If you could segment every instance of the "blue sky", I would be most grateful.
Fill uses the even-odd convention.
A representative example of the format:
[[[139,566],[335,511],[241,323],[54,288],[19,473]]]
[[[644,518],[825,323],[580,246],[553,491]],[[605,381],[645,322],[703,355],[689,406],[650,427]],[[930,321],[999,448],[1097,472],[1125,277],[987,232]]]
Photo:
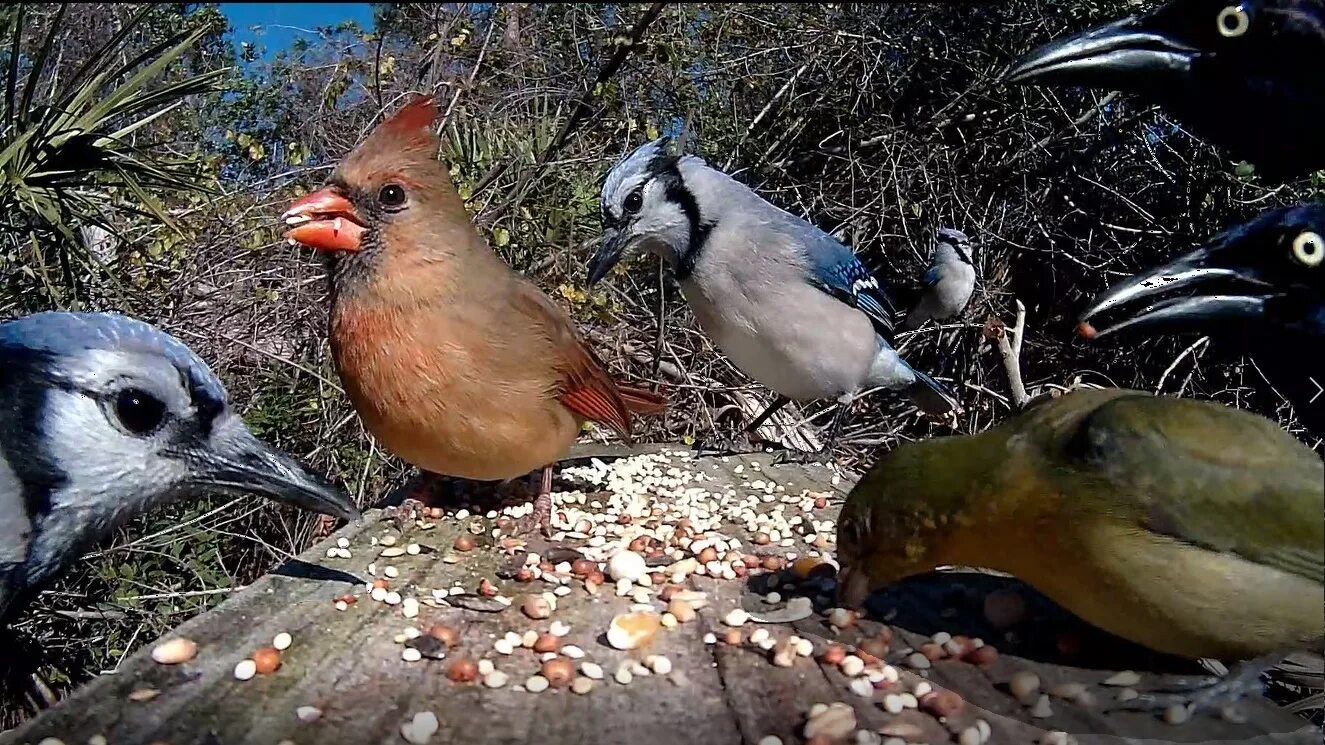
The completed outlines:
[[[316,27],[352,20],[368,31],[372,28],[372,7],[367,3],[221,3],[219,7],[234,29],[233,37],[237,48],[242,41],[265,46],[267,57],[289,46],[297,36],[308,34],[311,38]],[[260,27],[256,33],[250,28],[254,26]]]

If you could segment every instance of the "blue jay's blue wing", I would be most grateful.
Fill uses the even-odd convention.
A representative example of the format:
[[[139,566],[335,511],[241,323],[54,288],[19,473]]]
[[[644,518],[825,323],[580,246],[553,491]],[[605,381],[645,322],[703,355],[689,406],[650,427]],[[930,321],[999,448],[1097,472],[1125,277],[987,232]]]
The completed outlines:
[[[865,313],[870,319],[879,335],[890,344],[893,339],[896,305],[885,287],[877,281],[849,248],[826,234],[820,234],[818,238],[806,246],[811,263],[812,282],[828,293]]]
[[[939,283],[941,278],[938,266],[931,266],[924,276],[922,282],[923,288],[931,288]]]

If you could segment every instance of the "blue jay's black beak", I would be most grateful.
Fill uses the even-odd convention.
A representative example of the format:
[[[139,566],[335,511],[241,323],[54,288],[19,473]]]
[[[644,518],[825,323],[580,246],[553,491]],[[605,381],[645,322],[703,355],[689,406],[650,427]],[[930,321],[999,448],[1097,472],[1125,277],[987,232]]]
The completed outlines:
[[[1134,91],[1160,86],[1168,87],[1185,81],[1190,75],[1192,61],[1199,51],[1171,35],[1148,28],[1146,18],[1129,17],[1092,28],[1078,34],[1042,45],[1019,59],[1004,75],[1005,82],[1072,85]]]
[[[349,521],[358,521],[360,514],[347,492],[281,451],[257,439],[236,416],[218,424],[206,441],[182,451],[176,455],[189,465],[192,472],[186,489],[196,492],[219,492],[237,495],[257,495]]]
[[[1098,298],[1080,317],[1079,332],[1088,339],[1096,339],[1125,329],[1155,332],[1218,331],[1228,329],[1229,325],[1266,320],[1266,300],[1277,294],[1273,286],[1263,278],[1256,266],[1232,264],[1224,246],[1216,245],[1202,247],[1177,259],[1135,276],[1111,288]],[[1091,319],[1144,300],[1150,302],[1118,317],[1109,325],[1092,324]],[[1172,293],[1189,292],[1176,296]]]
[[[606,228],[603,233],[603,237],[599,247],[589,264],[587,282],[590,288],[603,278],[621,259],[628,242],[628,237],[626,231],[616,228]]]

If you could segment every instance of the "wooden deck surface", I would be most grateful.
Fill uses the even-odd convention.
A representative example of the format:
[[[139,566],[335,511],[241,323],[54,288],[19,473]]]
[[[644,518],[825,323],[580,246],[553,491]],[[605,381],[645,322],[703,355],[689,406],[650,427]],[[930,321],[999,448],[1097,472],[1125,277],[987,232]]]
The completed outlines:
[[[818,659],[829,642],[850,646],[883,633],[876,619],[836,632],[820,612],[794,622],[745,624],[740,645],[726,644],[724,618],[735,607],[763,615],[786,605],[766,602],[769,588],[791,598],[819,581],[797,582],[788,570],[768,574],[761,567],[734,581],[690,574],[684,585],[707,596],[695,620],[659,632],[646,650],[622,651],[610,647],[605,634],[614,618],[641,599],[661,614],[657,585],[640,598],[620,597],[610,579],[592,595],[580,578],[569,578],[550,618],[534,621],[521,612],[522,598],[559,587],[545,578],[521,583],[513,573],[531,550],[558,563],[573,556],[565,549],[606,550],[615,541],[676,526],[681,502],[699,506],[691,522],[702,526],[706,501],[729,505],[755,495],[759,514],[781,509],[783,520],[800,523],[782,540],[756,545],[747,529],[725,518],[717,532],[742,541],[738,553],[786,558],[818,553],[805,537],[815,535],[812,521],[833,519],[854,479],[819,465],[773,465],[768,453],[707,459],[656,448],[654,481],[677,481],[667,496],[612,494],[602,487],[559,475],[560,509],[573,519],[583,510],[608,545],[595,548],[588,536],[565,536],[553,546],[532,536],[524,548],[490,537],[485,504],[476,517],[409,520],[388,519],[380,508],[171,634],[196,641],[197,657],[172,667],[151,660],[152,644],[21,728],[0,737],[0,743],[39,743],[50,736],[70,745],[93,742],[186,745],[255,743],[403,743],[402,725],[421,712],[432,712],[440,725],[431,743],[541,743],[549,745],[755,744],[772,735],[786,745],[805,742],[806,718],[816,704],[846,703],[856,718],[842,742],[969,742],[985,721],[993,743],[1055,742],[1049,731],[1069,732],[1076,742],[1321,742],[1320,730],[1260,698],[1246,706],[1246,725],[1202,715],[1175,726],[1147,713],[1111,711],[1119,689],[1099,684],[1120,668],[1142,671],[1142,691],[1192,668],[1157,658],[1084,626],[1030,590],[1006,578],[975,572],[945,572],[900,585],[871,600],[871,615],[889,619],[894,637],[886,655],[901,679],[890,688],[860,693],[838,667]],[[499,654],[493,642],[510,632],[548,632],[555,621],[570,626],[561,643],[577,646],[606,673],[586,694],[563,688],[531,693],[522,686],[542,665],[532,649]],[[938,630],[981,638],[1002,652],[991,666],[942,659],[925,671],[907,666],[908,653]],[[1020,669],[1037,673],[1045,690],[1064,682],[1085,683],[1085,702],[1051,698],[1052,715],[1037,719],[1006,690],[1008,680]],[[886,695],[910,692],[925,677],[931,685],[961,693],[965,706],[942,720],[917,708],[891,714],[883,710]],[[293,637],[277,671],[242,681],[234,676],[235,665],[282,631]],[[426,631],[436,623],[456,630],[460,642],[440,659],[403,660],[409,645],[434,653],[427,643],[403,639],[407,628]],[[781,668],[750,637],[759,627],[781,642],[793,634],[812,641],[814,654]],[[449,667],[460,657],[490,661],[509,678],[501,688],[448,680]],[[390,590],[421,601],[418,617],[404,618],[404,607],[370,599],[368,564],[380,579],[393,566]],[[987,594],[1024,599],[1024,619],[995,629],[985,611]],[[668,658],[669,674],[634,675],[629,685],[613,680],[618,669],[654,654]],[[456,539],[481,526],[473,551],[455,551]],[[475,595],[485,579],[513,605]],[[431,590],[455,586],[468,591],[437,602]],[[382,557],[392,549],[418,543],[421,553]],[[347,543],[351,558],[327,558],[328,549]],[[358,601],[339,611],[333,601],[348,593]],[[563,493],[577,490],[586,504],[567,504]],[[670,564],[673,558],[654,556],[649,565]],[[820,507],[801,513],[820,494]]]

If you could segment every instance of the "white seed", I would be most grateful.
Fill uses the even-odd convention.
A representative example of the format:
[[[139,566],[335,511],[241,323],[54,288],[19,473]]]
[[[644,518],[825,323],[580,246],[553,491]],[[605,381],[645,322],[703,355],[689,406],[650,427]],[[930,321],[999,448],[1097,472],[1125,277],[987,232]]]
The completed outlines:
[[[986,720],[982,719],[978,719],[975,723],[975,726],[979,733],[981,743],[987,742],[992,737],[992,728]]]
[[[383,549],[379,555],[379,558],[393,558],[404,555],[406,553],[405,549],[398,547],[392,547],[390,548]]]
[[[884,697],[883,706],[886,711],[891,714],[900,714],[904,708],[901,696],[896,694],[888,694]]]
[[[942,646],[951,641],[952,637],[950,633],[945,631],[941,631],[936,633],[932,636],[931,641],[937,645]]]
[[[572,683],[571,688],[572,692],[578,694],[583,695],[589,693],[595,686],[595,681],[586,677],[577,677]]]
[[[349,540],[345,537],[340,537],[337,541],[337,547],[344,549],[349,548],[350,544]]]
[[[395,545],[397,541],[396,536],[388,535],[383,537],[380,541],[381,545],[389,547]]]
[[[411,647],[407,647],[402,650],[401,656],[403,661],[410,662],[416,662],[422,659],[421,651],[416,648]]]
[[[707,645],[711,645],[716,644],[717,638],[715,634],[711,633],[706,633],[703,638],[703,642]]]
[[[874,690],[873,686],[867,678],[856,678],[851,681],[849,688],[852,692],[861,697],[866,698],[872,697]]]
[[[757,745],[783,745],[783,740],[775,735],[769,735],[760,739]]]
[[[1187,705],[1175,703],[1166,708],[1163,714],[1163,718],[1165,722],[1171,725],[1178,725],[1184,723],[1190,718],[1191,710]]]
[[[425,711],[416,713],[410,721],[401,725],[401,736],[412,745],[425,745],[437,731],[439,727],[439,723],[434,713]]]
[[[1134,671],[1130,670],[1125,670],[1117,673],[1102,681],[1102,684],[1107,686],[1128,687],[1132,687],[1136,685],[1140,682],[1140,675]]]
[[[661,625],[666,628],[675,628],[679,623],[679,622],[676,616],[670,612],[664,612],[660,618]]]
[[[570,626],[560,621],[554,621],[549,628],[549,633],[559,638],[567,636],[571,630]]]
[[[481,676],[486,676],[495,671],[495,665],[490,659],[481,659],[478,663],[477,667],[478,671]]]
[[[561,650],[562,655],[570,659],[581,659],[585,656],[585,652],[579,647],[575,645],[565,645]]]
[[[496,639],[493,645],[494,651],[502,655],[509,655],[514,653],[514,645],[506,638]]]
[[[250,659],[245,659],[237,663],[234,669],[234,677],[239,680],[244,681],[251,679],[256,673],[256,663]]]
[[[1228,704],[1220,708],[1220,714],[1221,718],[1230,723],[1237,724],[1245,724],[1248,720],[1247,714],[1236,704]]]
[[[572,591],[570,587],[565,585],[559,585],[553,590],[553,594],[558,597],[563,597],[570,594]]]
[[[1085,685],[1078,682],[1064,682],[1056,685],[1049,689],[1048,693],[1052,696],[1069,700],[1074,699],[1085,691]]]
[[[817,715],[812,714],[806,724],[804,730],[804,735],[807,740],[821,735],[831,740],[841,740],[851,735],[856,729],[856,718],[854,710],[850,705],[840,702],[835,702],[827,707]]]
[[[160,664],[171,665],[186,662],[194,658],[197,652],[197,644],[191,640],[184,638],[175,638],[154,647],[151,653],[152,659]]]
[[[1117,698],[1118,702],[1127,702],[1135,699],[1139,697],[1139,693],[1135,689],[1129,688],[1123,688],[1118,691]]]
[[[384,569],[384,573],[387,578],[396,578],[400,575],[398,569],[394,566],[389,565]]]
[[[292,644],[292,636],[286,632],[280,632],[274,637],[272,645],[277,650],[283,651],[289,648]]]
[[[1009,692],[1020,701],[1024,703],[1031,701],[1030,697],[1039,690],[1041,683],[1039,677],[1033,672],[1022,670],[1013,674],[1009,682]]]
[[[849,677],[855,677],[859,675],[863,672],[865,666],[864,662],[860,657],[853,655],[847,655],[842,660],[839,666],[841,672]]]
[[[402,615],[406,618],[413,618],[418,616],[419,612],[419,603],[417,599],[413,597],[403,599],[402,609],[401,607]]]
[[[379,587],[374,587],[371,591],[370,596],[373,601],[378,602],[384,602],[387,596],[388,592],[385,588]]]
[[[726,614],[723,619],[724,624],[734,627],[739,627],[745,624],[749,619],[749,614],[744,610],[737,608]]]
[[[604,672],[599,664],[591,662],[583,662],[580,667],[580,672],[586,677],[595,680],[601,680],[604,676]]]
[[[402,597],[397,591],[389,591],[384,598],[384,602],[389,605],[399,605],[402,601]]]
[[[108,745],[107,739],[104,735],[98,734],[93,734],[88,740],[88,745]],[[60,741],[54,738],[47,738],[48,741],[54,741],[55,745],[61,745]]]
[[[406,548],[406,553],[410,555],[417,555],[421,553],[421,547],[416,543],[410,543]]]
[[[794,643],[794,649],[797,655],[804,657],[810,657],[813,653],[813,644],[809,639],[797,638]]]
[[[633,674],[629,666],[623,663],[617,670],[614,675],[614,679],[621,685],[629,685],[633,679]]]
[[[507,685],[509,681],[509,676],[501,671],[495,670],[484,676],[483,681],[484,685],[490,688],[501,688]]]
[[[335,609],[338,611],[347,611],[349,606],[348,603],[342,600],[337,600],[334,605]]]
[[[527,679],[524,684],[526,690],[533,693],[538,693],[546,690],[549,686],[549,681],[544,677],[540,675],[534,675]]]
[[[918,670],[929,669],[931,666],[931,662],[925,655],[918,652],[915,652],[908,656],[907,660],[907,664],[911,667]]]
[[[1063,731],[1049,731],[1039,741],[1040,745],[1070,745],[1073,741],[1070,735]]]
[[[757,628],[749,635],[750,642],[757,645],[768,639],[770,635],[767,629],[763,628]]]
[[[538,633],[533,630],[528,630],[521,636],[521,646],[525,648],[532,648],[537,641]]]
[[[1033,718],[1049,718],[1053,713],[1048,694],[1040,694],[1035,702],[1030,709],[1030,716]]]
[[[856,745],[881,745],[882,739],[879,734],[868,730],[861,729],[856,731],[855,736],[855,741]]]
[[[981,740],[979,730],[973,726],[969,726],[962,730],[959,736],[958,741],[959,745],[981,745]]]
[[[899,695],[902,701],[903,709],[918,709],[918,699],[916,695],[912,693],[901,693]]]
[[[321,717],[322,712],[319,708],[311,706],[301,706],[296,709],[296,717],[302,722],[308,723],[315,721]]]
[[[619,550],[609,558],[607,568],[607,575],[618,582],[624,581],[633,583],[641,576],[647,573],[647,566],[643,557],[633,551]]]
[[[645,661],[652,672],[659,675],[668,675],[672,670],[672,663],[667,657],[660,655],[652,655]]]
[[[780,594],[776,592],[770,592],[764,596],[764,601],[769,604],[775,604],[780,603],[782,599]]]
[[[650,601],[649,591],[640,587],[632,593],[631,597],[633,602],[639,604],[648,604]]]

